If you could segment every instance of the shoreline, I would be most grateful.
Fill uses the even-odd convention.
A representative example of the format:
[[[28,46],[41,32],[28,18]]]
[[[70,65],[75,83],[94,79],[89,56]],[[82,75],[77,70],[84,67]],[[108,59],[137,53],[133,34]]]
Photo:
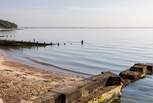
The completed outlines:
[[[75,74],[77,75],[72,75],[69,73],[65,73],[57,71],[48,70],[46,69],[40,68],[33,66],[32,66],[29,64],[25,63],[22,61],[17,60],[9,57],[4,51],[0,50],[0,54],[1,52],[0,57],[0,65],[4,65],[9,67],[8,68],[10,67],[10,70],[12,68],[13,69],[20,70],[24,69],[22,70],[26,70],[26,69],[33,72],[38,72],[43,73],[52,74],[52,73],[57,75],[60,76],[67,76],[77,78],[81,77],[79,78],[86,78],[83,76],[79,75]],[[53,67],[51,66],[51,68],[55,68]],[[1,67],[0,69],[1,71]],[[59,75],[60,74],[62,75]]]
[[[148,75],[149,75],[153,74],[153,64],[147,64],[139,63],[135,64],[127,70],[123,71],[118,75],[114,73],[110,72],[101,72],[101,74],[98,74],[87,78],[75,75],[69,75],[61,72],[49,71],[43,69],[37,68],[24,64],[17,62],[6,57],[5,56],[5,52],[1,52],[0,59],[0,103],[120,103],[120,99],[123,87],[124,88],[134,82],[144,78]]]
[[[4,52],[6,51],[2,49],[0,49],[0,53],[3,53],[4,54],[3,57],[8,60],[13,61],[17,63],[19,63],[25,65],[34,69],[37,70],[47,71],[49,74],[50,72],[53,73],[51,72],[57,73],[61,74],[60,73],[65,75],[66,76],[76,76],[84,78],[87,78],[93,76],[93,74],[86,73],[70,70],[71,69],[61,67],[56,65],[49,64],[45,63],[47,64],[43,64],[50,67],[45,67],[41,66],[41,62],[36,61],[31,59],[31,61],[34,61],[30,63],[23,60],[18,59],[13,57],[10,55]]]
[[[90,77],[87,78],[75,75],[68,75],[64,73],[60,72],[48,71],[33,67],[32,67],[28,65],[17,62],[6,57],[5,58],[5,53],[0,51],[2,53],[0,56],[0,103],[93,103],[98,100],[99,102],[99,100],[105,103],[109,103],[108,102],[112,103],[112,101],[120,99],[119,98],[121,93],[122,85],[120,81],[120,79],[116,81],[115,78],[119,78],[116,74],[109,72],[104,73]],[[110,83],[110,82],[109,78],[113,78],[115,80],[115,84]],[[100,98],[102,99],[97,99]]]
[[[10,59],[6,57],[4,52],[1,52],[0,59],[0,97],[2,102],[2,99],[4,103],[21,103],[21,99],[22,99],[26,100],[35,96],[40,96],[44,94],[48,91],[53,88],[61,88],[64,86],[73,86],[84,79],[84,78],[78,76],[66,75],[63,73],[57,72],[53,72],[44,70],[26,65],[27,64],[22,64]]]

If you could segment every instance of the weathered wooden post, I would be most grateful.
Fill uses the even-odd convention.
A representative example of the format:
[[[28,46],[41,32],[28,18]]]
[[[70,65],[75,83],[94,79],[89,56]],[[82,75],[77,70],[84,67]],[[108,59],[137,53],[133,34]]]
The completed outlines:
[[[50,45],[52,46],[53,44],[51,41]]]

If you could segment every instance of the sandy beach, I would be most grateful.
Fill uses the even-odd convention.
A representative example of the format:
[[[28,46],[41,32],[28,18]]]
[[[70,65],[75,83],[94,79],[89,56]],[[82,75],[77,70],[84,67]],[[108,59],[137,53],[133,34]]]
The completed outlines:
[[[7,58],[3,55],[0,55],[0,96],[1,100],[0,103],[22,103],[23,100],[28,100],[29,98],[33,98],[41,96],[45,94],[53,88],[58,88],[72,86],[73,86],[80,82],[79,81],[83,80],[83,78],[78,76],[74,76],[62,73],[54,72],[50,72],[40,69],[36,68],[23,64],[17,62]]]

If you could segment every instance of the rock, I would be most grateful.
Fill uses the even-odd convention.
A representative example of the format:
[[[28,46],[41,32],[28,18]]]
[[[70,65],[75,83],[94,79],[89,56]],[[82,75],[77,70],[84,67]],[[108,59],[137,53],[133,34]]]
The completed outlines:
[[[82,93],[82,96],[85,97],[92,93],[97,89],[107,87],[107,86],[120,85],[121,81],[120,82],[120,77],[117,75],[113,73],[109,72],[104,72],[104,73],[94,76],[93,76],[89,78],[88,79],[81,89]]]
[[[145,77],[147,74],[153,74],[153,64],[146,64],[138,63],[134,65],[128,70],[121,72],[119,75],[123,80],[124,85],[128,85],[130,83]]]
[[[4,103],[2,99],[0,97],[0,103]]]
[[[153,74],[153,64],[148,64],[138,63],[134,65],[134,67],[138,67],[145,68],[146,69],[146,73],[149,74]]]
[[[118,75],[123,79],[123,81],[124,85],[128,85],[130,83],[140,79],[143,78],[144,74],[143,76],[142,73],[134,71],[127,70],[122,72]]]
[[[135,65],[131,67],[130,70],[131,71],[133,71],[138,72],[142,74],[142,76],[146,76],[147,72],[147,71],[146,67],[137,65]]]
[[[79,88],[70,86],[66,87],[60,88],[62,87],[51,90],[57,93],[60,93],[61,94],[56,101],[59,101],[54,103],[77,103],[77,102],[81,96],[81,92]]]
[[[110,86],[103,88],[105,89],[98,90],[98,93],[93,94],[93,96],[89,97],[89,100],[82,102],[80,103],[113,103],[116,101],[114,100],[119,100],[121,96],[122,85],[121,87],[121,85],[119,86]],[[99,95],[96,94],[100,93],[99,94]]]
[[[110,76],[107,81],[106,84],[106,86],[112,86],[117,85],[121,85],[121,78],[117,75],[115,76]]]
[[[33,101],[23,100],[21,100],[21,103],[35,103]]]

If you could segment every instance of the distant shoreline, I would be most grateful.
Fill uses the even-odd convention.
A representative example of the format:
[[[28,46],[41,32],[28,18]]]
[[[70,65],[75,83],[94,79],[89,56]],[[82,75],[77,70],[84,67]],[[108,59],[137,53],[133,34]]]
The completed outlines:
[[[153,29],[153,27],[20,27],[20,29]]]

